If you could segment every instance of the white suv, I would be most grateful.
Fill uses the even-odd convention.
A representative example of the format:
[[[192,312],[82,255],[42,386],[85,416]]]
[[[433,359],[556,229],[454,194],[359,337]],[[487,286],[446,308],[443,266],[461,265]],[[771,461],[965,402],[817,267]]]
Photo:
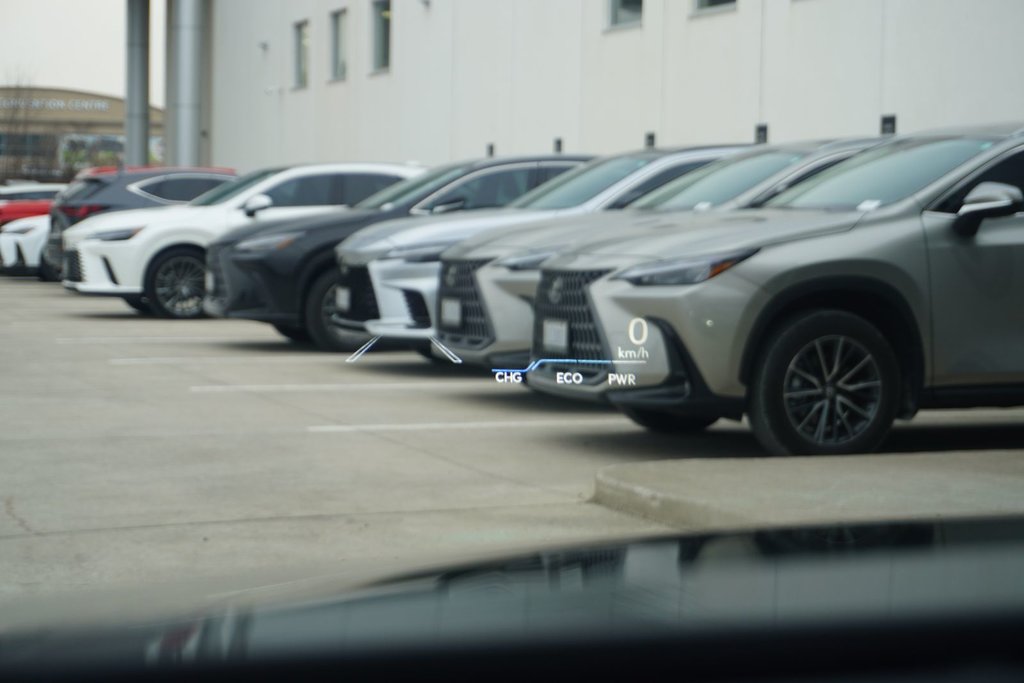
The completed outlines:
[[[202,195],[188,205],[125,211],[91,217],[64,232],[64,287],[82,294],[123,297],[132,307],[170,318],[200,318],[205,287],[205,247],[214,239],[232,229],[254,221],[273,221],[297,218],[343,208],[356,203],[390,184],[423,173],[421,168],[403,165],[354,163],[294,166],[256,171]]]

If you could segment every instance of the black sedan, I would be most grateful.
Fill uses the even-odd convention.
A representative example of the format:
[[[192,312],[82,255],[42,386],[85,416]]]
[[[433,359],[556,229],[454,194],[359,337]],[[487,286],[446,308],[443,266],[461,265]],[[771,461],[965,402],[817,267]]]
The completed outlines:
[[[339,276],[332,248],[357,230],[378,222],[407,216],[438,214],[461,210],[503,207],[529,190],[590,158],[585,156],[545,155],[541,156],[479,160],[443,166],[415,178],[388,187],[345,213],[295,221],[264,223],[235,230],[209,246],[207,253],[207,296],[204,309],[210,315],[268,322],[287,338],[312,341],[322,349],[346,350],[361,342],[329,324],[334,310],[334,289]]]

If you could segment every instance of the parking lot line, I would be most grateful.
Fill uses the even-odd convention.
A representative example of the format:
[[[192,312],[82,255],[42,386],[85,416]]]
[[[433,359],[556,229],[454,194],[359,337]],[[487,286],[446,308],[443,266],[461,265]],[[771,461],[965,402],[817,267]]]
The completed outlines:
[[[331,354],[327,354],[320,352],[312,352],[307,354],[261,355],[197,356],[165,357],[156,356],[152,357],[122,357],[108,359],[108,364],[122,366],[155,365],[199,364],[214,364],[287,363],[298,361],[341,361]]]
[[[604,415],[599,417],[562,420],[520,420],[460,422],[394,423],[363,424],[355,425],[321,425],[308,427],[306,431],[314,433],[393,432],[406,431],[478,430],[495,429],[525,429],[574,426],[589,426],[597,424],[607,424],[610,416]]]
[[[99,336],[92,337],[55,337],[55,342],[60,345],[82,345],[125,344],[198,343],[215,342],[238,342],[238,336],[113,336],[103,337]]]
[[[442,382],[428,380],[411,382],[308,384],[263,384],[241,385],[197,385],[189,387],[192,393],[288,393],[362,391],[426,389],[434,390],[463,389],[468,386],[488,385],[486,381],[481,379],[468,379],[464,380],[447,378]]]

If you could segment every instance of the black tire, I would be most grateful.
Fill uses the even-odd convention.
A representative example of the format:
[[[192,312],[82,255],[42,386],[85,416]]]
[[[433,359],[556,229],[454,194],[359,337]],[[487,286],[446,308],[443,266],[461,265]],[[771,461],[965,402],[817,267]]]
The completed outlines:
[[[147,300],[142,297],[132,296],[123,297],[123,299],[127,305],[142,315],[152,315],[153,312]]]
[[[45,258],[41,258],[37,274],[37,278],[41,281],[46,282],[57,282],[61,280],[61,273],[47,262]]]
[[[205,295],[205,259],[203,251],[199,248],[183,246],[172,248],[158,255],[149,266],[145,281],[144,294],[154,314],[161,318],[184,319],[194,319],[204,317],[203,306],[203,299]]]
[[[310,334],[303,328],[284,325],[274,324],[273,326],[276,331],[291,341],[302,343],[308,343],[310,340]]]
[[[653,432],[671,434],[692,434],[701,432],[717,421],[718,417],[704,417],[682,416],[676,415],[666,412],[645,409],[623,408],[622,412],[636,423]]]
[[[775,331],[763,346],[752,382],[749,406],[749,418],[754,434],[769,453],[776,455],[805,454],[838,455],[873,451],[883,442],[898,412],[901,380],[898,362],[891,346],[877,328],[859,316],[839,310],[815,310],[793,317]]]
[[[317,347],[326,351],[353,351],[369,340],[370,336],[347,332],[330,323],[330,316],[335,311],[334,292],[339,276],[332,268],[316,277],[308,289],[303,303],[304,317],[304,329]]]

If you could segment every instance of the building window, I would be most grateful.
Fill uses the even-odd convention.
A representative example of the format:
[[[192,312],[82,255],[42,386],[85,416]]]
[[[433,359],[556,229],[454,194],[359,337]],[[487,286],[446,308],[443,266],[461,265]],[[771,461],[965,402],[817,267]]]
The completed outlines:
[[[293,84],[295,88],[305,88],[308,84],[308,75],[309,31],[309,26],[307,20],[294,24],[294,82]]]
[[[697,11],[720,8],[727,7],[735,7],[736,3],[736,0],[695,0],[695,8]]]
[[[643,0],[610,0],[610,18],[609,25],[616,26],[635,24],[639,24],[642,18]]]
[[[347,68],[345,55],[346,15],[346,10],[340,10],[330,14],[331,38],[331,52],[330,71],[332,80],[345,80]]]
[[[375,71],[386,70],[390,67],[390,43],[391,15],[391,0],[373,0],[373,20],[374,40],[373,67]]]

